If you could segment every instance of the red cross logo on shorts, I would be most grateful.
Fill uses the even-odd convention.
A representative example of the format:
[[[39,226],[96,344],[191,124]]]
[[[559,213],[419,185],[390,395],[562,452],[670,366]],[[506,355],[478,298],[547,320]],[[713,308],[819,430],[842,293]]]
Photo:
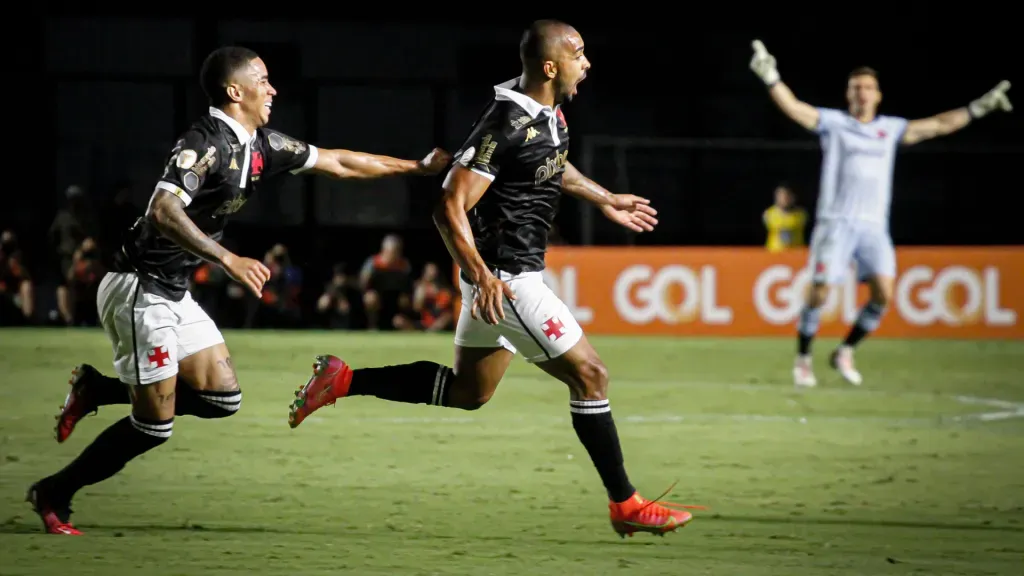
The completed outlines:
[[[544,335],[551,341],[555,341],[565,334],[564,326],[557,317],[552,317],[542,324]]]
[[[168,364],[169,356],[166,346],[160,346],[159,348],[154,348],[149,352],[148,357],[149,361],[157,367],[162,367]]]

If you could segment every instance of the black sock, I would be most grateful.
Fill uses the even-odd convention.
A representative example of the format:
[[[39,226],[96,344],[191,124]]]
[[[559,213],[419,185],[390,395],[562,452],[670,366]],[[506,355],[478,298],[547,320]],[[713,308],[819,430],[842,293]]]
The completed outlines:
[[[223,418],[233,415],[240,409],[242,394],[240,390],[230,391],[200,391],[193,388],[179,377],[176,384],[175,405],[175,414],[179,416],[190,415],[205,419]]]
[[[56,506],[67,505],[77,491],[86,486],[98,483],[112,476],[124,468],[127,462],[165,442],[172,435],[173,419],[162,421],[147,421],[128,416],[116,422],[105,430],[73,461],[61,471],[43,480],[40,484],[47,496],[48,500]]]
[[[844,341],[844,344],[851,347],[856,346],[869,332],[858,324],[855,324],[851,329]]]
[[[798,351],[799,355],[805,356],[809,354],[814,335],[808,335],[800,333],[798,336]]]
[[[854,325],[851,329],[844,341],[845,345],[852,347],[856,346],[865,337],[878,327],[885,312],[886,307],[870,300],[862,309]]]
[[[354,369],[348,395],[368,395],[387,400],[408,403],[448,406],[448,385],[453,377],[453,371],[447,367],[430,361],[421,361],[410,364],[372,368]]]
[[[94,369],[91,373],[87,375],[88,400],[93,403],[97,407],[109,405],[127,404],[131,403],[130,395],[128,385],[121,382],[118,378],[106,376]]]
[[[586,449],[599,474],[611,500],[618,503],[629,499],[636,491],[629,481],[624,467],[624,463],[616,427],[611,412],[608,400],[585,401],[570,401],[570,410],[574,429],[579,439]]]

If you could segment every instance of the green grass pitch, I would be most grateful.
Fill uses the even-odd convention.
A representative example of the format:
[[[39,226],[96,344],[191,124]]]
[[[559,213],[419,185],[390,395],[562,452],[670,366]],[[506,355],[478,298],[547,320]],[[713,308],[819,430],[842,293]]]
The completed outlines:
[[[334,333],[226,332],[245,395],[239,415],[215,422],[180,416],[170,442],[132,462],[116,478],[80,491],[74,505],[76,525],[87,534],[81,538],[46,536],[23,498],[29,483],[65,465],[108,424],[127,414],[127,406],[106,407],[83,422],[64,446],[53,440],[53,416],[64,397],[71,367],[85,361],[110,374],[110,346],[99,330],[0,330],[0,574],[193,575],[249,574],[466,575],[738,574],[747,575],[1020,574],[1024,552],[1024,343],[867,340],[856,356],[866,382],[860,389],[846,385],[825,366],[833,340],[816,343],[819,388],[796,392],[789,381],[794,345],[791,339],[592,338],[612,374],[610,397],[632,481],[650,498],[679,481],[667,500],[708,506],[689,526],[662,539],[645,533],[621,541],[608,525],[606,497],[594,469],[571,429],[565,387],[518,359],[488,405],[474,412],[394,404],[370,398],[344,399],[291,431],[285,419],[293,391],[307,379],[315,353],[337,353],[357,367],[427,359],[451,363],[451,335]]]

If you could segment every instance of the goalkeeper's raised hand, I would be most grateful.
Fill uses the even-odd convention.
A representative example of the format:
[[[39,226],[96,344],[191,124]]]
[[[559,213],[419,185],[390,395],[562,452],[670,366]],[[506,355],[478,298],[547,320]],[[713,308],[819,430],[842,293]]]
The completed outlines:
[[[761,41],[755,39],[752,43],[754,54],[750,62],[750,67],[753,72],[758,75],[765,84],[770,87],[779,81],[780,77],[776,67],[776,59],[767,50]]]
[[[1011,88],[1011,82],[1004,80],[994,88],[979,98],[971,102],[968,107],[969,112],[972,118],[981,118],[993,111],[1000,110],[1007,112],[1012,111],[1012,105],[1006,93]]]

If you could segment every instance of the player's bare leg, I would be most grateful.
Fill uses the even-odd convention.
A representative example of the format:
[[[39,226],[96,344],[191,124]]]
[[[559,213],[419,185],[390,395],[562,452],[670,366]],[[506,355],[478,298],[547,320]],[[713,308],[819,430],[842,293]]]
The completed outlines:
[[[198,352],[181,360],[176,388],[177,401],[175,416],[191,415],[203,418],[217,418],[229,416],[240,408],[241,394],[235,370],[226,345],[222,343]],[[130,404],[129,386],[118,379],[104,375],[91,365],[81,364],[74,369],[69,383],[71,388],[57,416],[56,437],[58,442],[64,442],[71,435],[79,421],[87,415],[97,412],[99,407],[120,404]]]
[[[323,407],[334,405],[337,400],[349,396],[371,396],[396,402],[433,405],[471,410],[478,409],[490,399],[514,355],[509,350],[499,347],[482,348],[455,346],[455,369],[427,361],[422,361],[409,364],[355,369],[336,356],[326,355],[318,356],[314,363],[314,372],[307,383],[298,389],[289,414],[289,425],[294,428],[315,411]]]
[[[70,523],[71,501],[76,492],[84,487],[98,483],[116,474],[132,459],[166,442],[171,437],[174,419],[176,375],[164,380],[145,385],[131,387],[132,414],[115,423],[102,432],[78,457],[62,470],[35,483],[29,490],[27,498],[41,518],[47,533],[75,535],[80,534]]]
[[[801,387],[815,387],[817,383],[812,364],[811,347],[813,340],[817,333],[820,323],[821,308],[829,296],[829,285],[822,283],[813,283],[808,293],[804,307],[801,311],[798,324],[798,354],[794,362],[793,375],[795,385]]]
[[[626,473],[618,435],[607,396],[609,380],[607,368],[584,335],[576,345],[562,356],[536,364],[543,370],[566,384],[570,390],[570,409],[574,430],[590,456],[608,493],[610,516],[613,529],[622,537],[641,531],[663,535],[687,524],[693,518],[689,512],[669,508],[665,504],[643,498],[631,484]]]
[[[862,377],[855,367],[853,360],[853,350],[864,338],[878,327],[892,297],[894,286],[894,278],[890,276],[873,276],[866,279],[870,290],[870,299],[861,310],[855,323],[841,345],[830,355],[830,365],[837,370],[844,379],[851,384],[859,386],[862,382]]]

